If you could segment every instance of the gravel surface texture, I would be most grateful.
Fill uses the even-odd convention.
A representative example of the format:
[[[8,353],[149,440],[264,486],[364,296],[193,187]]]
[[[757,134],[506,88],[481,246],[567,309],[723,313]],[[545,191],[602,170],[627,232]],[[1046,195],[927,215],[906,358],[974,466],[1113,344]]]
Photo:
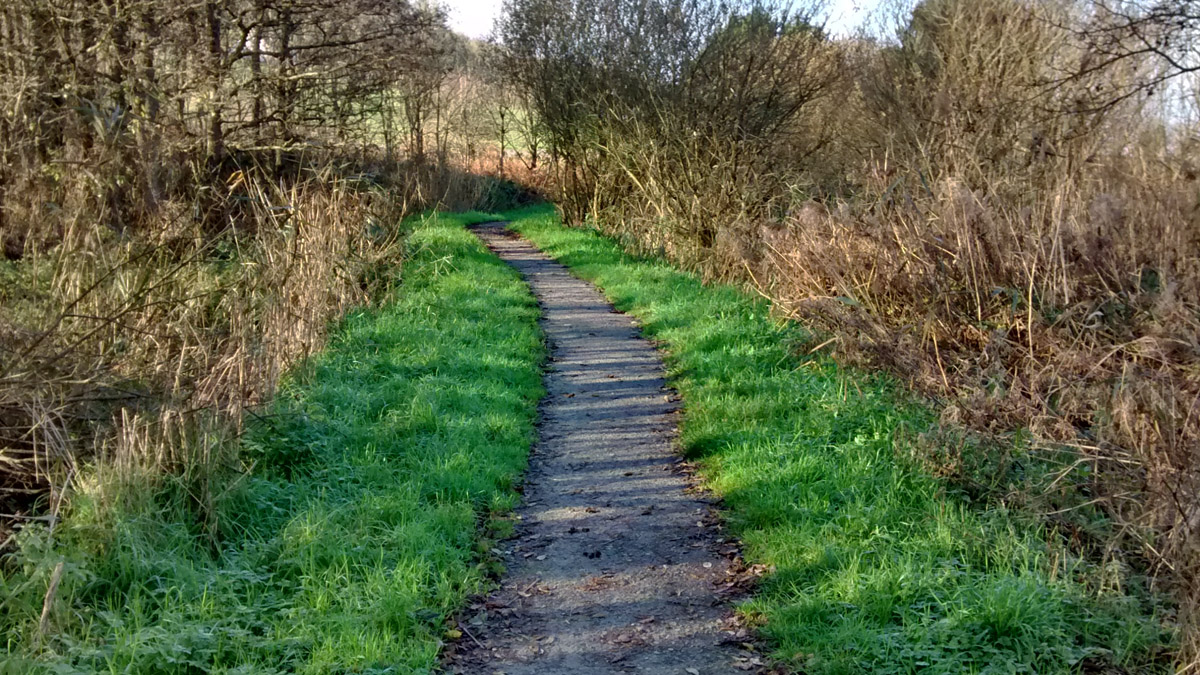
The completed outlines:
[[[734,617],[728,601],[743,587],[735,544],[723,537],[709,499],[693,482],[675,448],[678,403],[665,381],[661,357],[629,317],[616,311],[592,284],[578,279],[527,242],[506,231],[502,222],[477,226],[474,231],[497,254],[521,272],[541,304],[550,354],[538,440],[531,458],[516,537],[501,544],[506,571],[496,591],[475,601],[460,619],[463,637],[447,648],[446,669],[451,673],[496,675],[638,673],[689,675],[757,671],[760,661],[742,647],[750,638]]]

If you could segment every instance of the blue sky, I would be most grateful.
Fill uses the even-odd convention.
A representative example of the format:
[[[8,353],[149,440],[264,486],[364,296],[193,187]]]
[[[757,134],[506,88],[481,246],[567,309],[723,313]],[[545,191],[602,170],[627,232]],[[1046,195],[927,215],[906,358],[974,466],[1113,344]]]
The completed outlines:
[[[484,37],[490,33],[494,20],[500,13],[502,0],[441,0],[448,9],[450,24],[454,30],[476,38]],[[855,28],[877,4],[879,0],[830,0],[829,5],[829,30],[836,35],[847,34]]]

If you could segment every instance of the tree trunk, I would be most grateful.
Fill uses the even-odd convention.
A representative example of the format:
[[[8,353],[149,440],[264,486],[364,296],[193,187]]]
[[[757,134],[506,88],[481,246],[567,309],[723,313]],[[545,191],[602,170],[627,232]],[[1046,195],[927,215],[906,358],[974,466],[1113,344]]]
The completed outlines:
[[[209,66],[210,90],[207,156],[209,166],[215,168],[223,162],[225,151],[225,144],[221,106],[220,102],[223,65],[222,40],[222,27],[216,2],[205,2],[205,12],[209,41]]]
[[[160,146],[161,142],[158,124],[161,105],[154,54],[160,35],[158,22],[152,10],[142,14],[142,27],[145,34],[138,48],[138,67],[140,71],[139,99],[141,108],[139,118],[138,136],[142,167],[143,208],[148,212],[153,212],[163,197],[162,176],[160,156]]]

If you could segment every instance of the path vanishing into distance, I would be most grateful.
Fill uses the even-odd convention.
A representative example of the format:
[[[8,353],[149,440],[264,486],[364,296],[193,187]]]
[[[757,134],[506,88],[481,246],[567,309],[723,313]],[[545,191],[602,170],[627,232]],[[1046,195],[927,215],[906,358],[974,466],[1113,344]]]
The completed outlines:
[[[759,671],[758,658],[739,647],[747,638],[728,602],[742,584],[735,544],[722,536],[709,498],[694,485],[675,449],[677,407],[658,353],[629,317],[616,311],[593,285],[578,278],[497,222],[477,226],[474,231],[491,249],[523,275],[543,308],[542,324],[550,354],[538,440],[530,460],[516,537],[502,544],[506,572],[498,588],[466,609],[460,622],[464,636],[448,649],[445,666],[450,673],[494,675],[624,673],[698,674]]]

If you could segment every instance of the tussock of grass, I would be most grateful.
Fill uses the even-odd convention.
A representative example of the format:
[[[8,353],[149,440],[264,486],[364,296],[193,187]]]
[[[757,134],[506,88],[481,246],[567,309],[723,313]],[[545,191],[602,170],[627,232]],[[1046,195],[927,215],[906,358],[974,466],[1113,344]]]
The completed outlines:
[[[514,228],[579,275],[598,284],[620,309],[639,317],[648,335],[664,341],[672,380],[684,399],[682,441],[687,453],[700,460],[709,485],[725,499],[729,517],[750,561],[775,567],[744,611],[765,619],[764,633],[774,643],[776,656],[812,673],[1056,673],[1114,666],[1137,672],[1165,671],[1166,638],[1151,598],[1141,588],[1105,585],[1111,573],[1074,557],[1021,513],[981,508],[909,459],[906,438],[930,425],[930,412],[898,395],[896,386],[884,377],[843,369],[824,356],[805,356],[807,337],[799,327],[772,319],[767,303],[727,286],[703,286],[696,278],[658,261],[632,258],[593,231],[563,228],[550,207],[513,211]]]
[[[82,492],[50,540],[43,530],[28,528],[0,578],[0,620],[9,632],[1,672],[271,673],[401,673],[426,672],[435,664],[446,615],[478,588],[486,570],[477,555],[479,521],[516,504],[515,484],[525,467],[541,385],[542,344],[536,304],[514,271],[486,251],[461,225],[486,216],[472,214],[421,220],[408,240],[411,255],[393,298],[380,309],[354,312],[337,330],[329,348],[290,377],[272,410],[246,435],[242,457],[255,468],[227,489],[216,509],[223,538],[215,556],[197,535],[205,525],[186,521],[189,488],[183,482],[162,484],[113,520],[100,522]],[[67,562],[45,639],[36,634],[47,576],[60,559]]]

